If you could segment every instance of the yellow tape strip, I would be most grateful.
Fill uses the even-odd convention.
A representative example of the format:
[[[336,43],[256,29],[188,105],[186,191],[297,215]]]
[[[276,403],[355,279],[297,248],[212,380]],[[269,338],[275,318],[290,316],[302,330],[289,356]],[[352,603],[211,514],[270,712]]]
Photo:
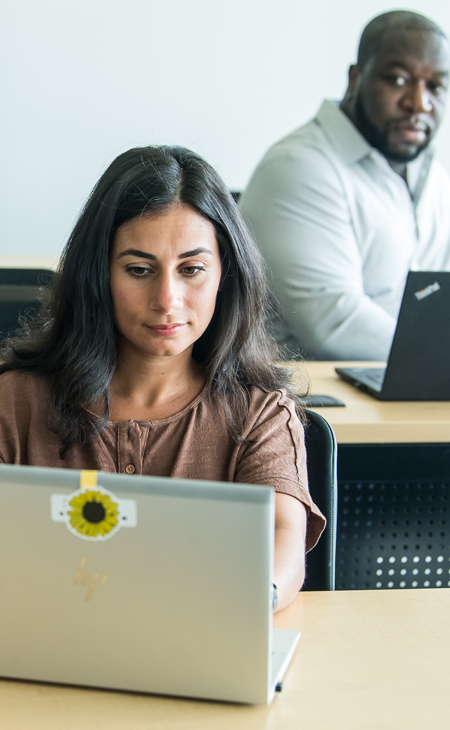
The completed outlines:
[[[98,470],[82,470],[80,473],[80,490],[85,489],[89,487],[97,487]]]

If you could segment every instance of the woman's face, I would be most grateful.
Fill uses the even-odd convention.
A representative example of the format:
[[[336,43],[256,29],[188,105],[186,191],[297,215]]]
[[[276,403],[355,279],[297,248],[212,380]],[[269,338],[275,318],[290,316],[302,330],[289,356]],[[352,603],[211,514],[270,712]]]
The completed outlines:
[[[170,357],[184,353],[190,356],[194,343],[206,329],[213,315],[221,276],[221,265],[215,231],[212,223],[187,206],[177,204],[161,214],[135,218],[118,229],[114,239],[110,263],[111,287],[116,326],[120,334],[120,351],[138,352],[145,357]]]

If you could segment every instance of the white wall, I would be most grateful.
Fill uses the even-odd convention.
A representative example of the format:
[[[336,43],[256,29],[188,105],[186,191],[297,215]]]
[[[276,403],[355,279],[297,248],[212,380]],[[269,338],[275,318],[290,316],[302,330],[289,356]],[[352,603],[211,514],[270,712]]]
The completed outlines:
[[[340,98],[344,92],[348,65],[354,60],[360,31],[371,17],[392,8],[407,8],[429,15],[450,35],[450,3],[446,0],[412,0],[406,5],[394,6],[380,0],[340,0],[158,0],[13,0],[3,6],[0,39],[2,66],[2,120],[0,180],[1,192],[0,254],[57,256],[89,191],[104,169],[118,153],[138,144],[171,143],[185,145],[199,152],[218,168],[230,188],[243,189],[259,157],[272,142],[313,115],[324,97]],[[438,156],[450,171],[450,110],[438,136]]]

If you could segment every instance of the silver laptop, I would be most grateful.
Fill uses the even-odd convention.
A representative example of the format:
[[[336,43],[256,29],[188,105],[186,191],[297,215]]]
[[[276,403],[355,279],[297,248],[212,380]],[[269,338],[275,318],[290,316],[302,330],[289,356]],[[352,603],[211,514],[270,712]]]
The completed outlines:
[[[3,465],[0,470],[0,676],[22,679],[247,703],[269,704],[294,652],[300,632],[272,628],[272,586],[274,527],[274,492],[270,487]]]

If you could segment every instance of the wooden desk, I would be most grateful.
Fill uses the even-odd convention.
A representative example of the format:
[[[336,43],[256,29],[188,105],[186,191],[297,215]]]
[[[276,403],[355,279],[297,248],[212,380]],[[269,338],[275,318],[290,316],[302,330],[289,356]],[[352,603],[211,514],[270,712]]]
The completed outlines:
[[[335,366],[349,367],[356,366],[380,366],[380,363],[330,362],[308,362],[303,365],[311,381],[310,394],[332,395],[345,403],[346,408],[321,408],[313,409],[322,414],[332,426],[339,444],[386,443],[450,443],[450,402],[386,402],[380,401],[362,392],[340,379],[335,372]],[[287,363],[294,371],[294,381],[298,363]]]
[[[312,394],[332,395],[345,402],[345,407],[316,408],[332,425],[338,441],[338,505],[336,561],[336,589],[362,589],[416,587],[444,588],[449,584],[449,576],[443,568],[450,561],[450,526],[447,512],[450,501],[450,402],[381,402],[340,380],[334,369],[338,362],[307,362],[304,366],[310,378]],[[301,385],[301,371],[293,362],[294,381]],[[362,363],[338,363],[347,367]],[[380,363],[364,363],[375,367]]]
[[[450,589],[429,591],[361,591],[300,594],[292,606],[276,616],[275,625],[302,630],[302,637],[286,676],[283,690],[270,707],[241,706],[63,687],[10,681],[0,681],[0,727],[4,730],[165,730],[293,730],[300,728],[315,730],[425,730],[447,730],[449,722],[447,694],[448,690],[450,643]]]

